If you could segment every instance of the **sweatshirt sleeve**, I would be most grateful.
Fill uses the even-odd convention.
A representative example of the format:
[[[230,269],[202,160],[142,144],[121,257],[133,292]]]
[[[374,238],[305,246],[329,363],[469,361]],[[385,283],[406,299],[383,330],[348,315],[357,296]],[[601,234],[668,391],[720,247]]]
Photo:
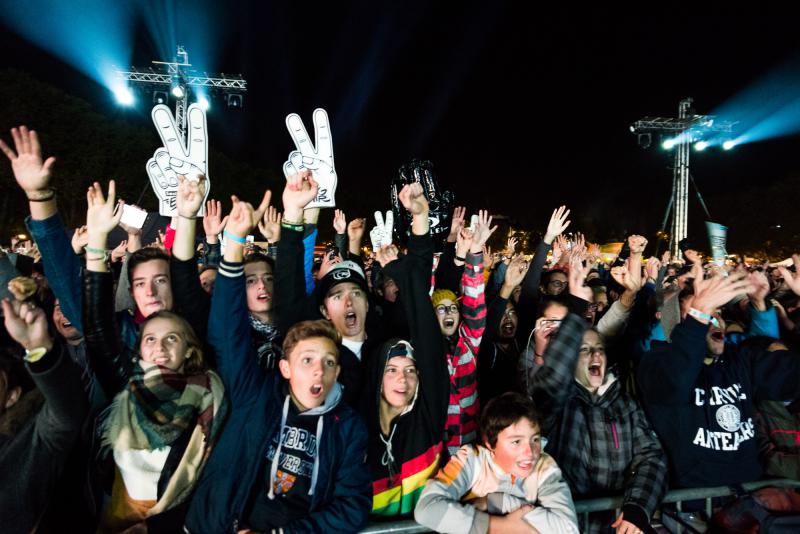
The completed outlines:
[[[545,417],[542,430],[544,436],[549,434],[567,403],[571,393],[580,346],[587,323],[580,317],[574,314],[569,314],[563,321],[558,331],[551,340],[544,355],[544,364],[534,376],[528,392],[541,412]]]
[[[445,242],[444,246],[435,275],[435,287],[438,289],[449,289],[458,295],[460,292],[459,284],[464,266],[456,266],[454,262],[455,256],[455,243]]]
[[[208,327],[208,341],[215,351],[217,360],[218,371],[223,381],[233,409],[253,401],[258,395],[266,376],[257,365],[257,358],[253,347],[247,308],[244,278],[244,268],[242,263],[228,263],[223,260],[220,265],[219,274],[215,283],[211,304]]]
[[[202,288],[197,269],[197,263],[194,257],[188,260],[178,260],[174,255],[169,258],[175,308],[191,325],[200,340],[206,339],[206,332],[210,309],[210,303],[208,295]]]
[[[645,521],[645,526],[631,520],[638,515],[632,511],[624,516],[642,530],[648,524],[650,519],[666,493],[667,489],[667,467],[665,454],[655,433],[641,408],[637,405],[632,414],[632,431],[633,457],[629,466],[628,471],[632,474],[625,488],[623,503],[623,513],[627,507],[635,506],[645,513],[639,521]]]
[[[483,270],[482,253],[477,254],[467,253],[462,280],[461,322],[459,329],[459,345],[464,344],[473,355],[477,355],[486,324],[485,287]]]
[[[539,484],[538,498],[534,509],[523,517],[525,521],[542,533],[558,532],[566,534],[579,533],[576,513],[570,490],[559,468],[554,465],[545,474]]]
[[[671,343],[654,347],[642,357],[637,375],[641,393],[646,403],[659,404],[671,404],[683,402],[688,398],[701,371],[706,350],[706,334],[709,327],[688,316],[684,321],[673,329]],[[674,372],[678,368],[682,372]]]
[[[28,216],[25,220],[26,226],[37,245],[41,254],[45,275],[52,290],[59,303],[64,315],[80,332],[84,332],[82,308],[82,291],[80,274],[82,267],[81,259],[76,255],[68,238],[60,215],[57,213],[45,220],[35,220]]]
[[[473,446],[465,446],[460,449],[438,473],[434,478],[428,480],[414,511],[414,518],[420,524],[436,532],[458,534],[466,533],[473,534],[482,534],[488,531],[490,514],[478,510],[470,503],[461,503],[461,498],[469,492],[472,486],[479,458]]]
[[[597,324],[597,330],[602,335],[605,340],[610,340],[618,336],[622,333],[626,326],[631,313],[631,308],[626,307],[617,299],[609,308]]]
[[[762,311],[756,310],[751,305],[749,309],[751,318],[750,326],[747,333],[749,337],[756,336],[763,336],[777,339],[780,338],[780,334],[776,310],[773,306],[768,305],[766,310]]]
[[[275,272],[275,320],[278,330],[285,334],[292,325],[303,320],[318,317],[310,315],[310,307],[309,300],[313,299],[313,295],[309,297],[306,293],[307,289],[305,275],[306,251],[303,238],[303,233],[283,224],[281,228],[281,238],[278,244],[278,255],[280,260],[276,261]]]

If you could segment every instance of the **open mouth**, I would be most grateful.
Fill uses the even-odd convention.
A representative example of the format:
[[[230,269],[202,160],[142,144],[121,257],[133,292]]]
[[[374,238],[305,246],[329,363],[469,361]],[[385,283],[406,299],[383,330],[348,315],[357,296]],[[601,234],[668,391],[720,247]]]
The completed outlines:
[[[710,335],[711,339],[716,342],[720,342],[724,341],[724,335],[722,331],[718,330],[717,331],[713,331]]]
[[[169,362],[169,358],[165,357],[156,357],[158,358],[154,358],[153,363],[154,363],[160,366],[165,366]]]
[[[517,462],[517,467],[522,470],[526,471],[530,470],[533,466],[533,461],[531,460],[527,460],[525,461]]]
[[[68,328],[72,327],[72,323],[66,320],[62,322],[61,325],[64,328]]]
[[[451,318],[448,318],[444,320],[444,324],[445,328],[451,328],[454,326],[455,322],[455,320]]]
[[[316,384],[311,386],[310,391],[312,395],[316,397],[320,396],[323,390],[323,388],[321,384]]]
[[[267,293],[262,293],[257,295],[257,299],[260,301],[264,302],[268,302],[271,300],[271,296]]]
[[[592,364],[588,367],[589,375],[593,377],[601,377],[602,368],[601,364],[597,363],[593,363],[595,364]]]
[[[345,325],[349,328],[355,327],[357,323],[357,317],[355,313],[355,312],[350,311],[352,312],[347,312],[345,315]]]
[[[512,334],[514,331],[514,327],[513,323],[509,322],[508,322],[501,324],[501,329],[504,334]]]

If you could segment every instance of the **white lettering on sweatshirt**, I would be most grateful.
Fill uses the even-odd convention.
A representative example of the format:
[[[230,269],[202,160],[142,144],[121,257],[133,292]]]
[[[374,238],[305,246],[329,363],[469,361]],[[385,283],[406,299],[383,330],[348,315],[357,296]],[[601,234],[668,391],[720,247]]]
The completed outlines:
[[[695,405],[699,407],[705,405],[718,407],[715,414],[716,423],[725,431],[720,431],[699,427],[692,443],[705,448],[721,451],[737,451],[741,443],[755,437],[754,425],[751,417],[746,421],[741,421],[741,412],[738,406],[739,401],[747,399],[747,395],[742,390],[741,384],[736,383],[726,388],[713,386],[707,390],[700,388],[695,388]]]

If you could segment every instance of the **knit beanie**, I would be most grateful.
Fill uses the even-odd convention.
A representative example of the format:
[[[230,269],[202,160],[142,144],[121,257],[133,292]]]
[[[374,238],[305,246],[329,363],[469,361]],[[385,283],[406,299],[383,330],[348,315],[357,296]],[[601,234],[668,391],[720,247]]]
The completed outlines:
[[[455,303],[457,302],[457,297],[453,291],[446,289],[436,289],[433,293],[431,298],[434,309],[444,300],[448,299]]]

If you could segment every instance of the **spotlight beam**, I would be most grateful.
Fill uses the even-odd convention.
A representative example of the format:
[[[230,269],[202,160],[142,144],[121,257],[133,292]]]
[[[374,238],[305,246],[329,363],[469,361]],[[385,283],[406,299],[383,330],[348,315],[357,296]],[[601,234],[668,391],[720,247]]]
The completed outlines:
[[[227,76],[223,73],[209,76],[206,72],[199,76],[195,71],[190,70],[191,65],[188,60],[188,54],[183,46],[178,45],[176,56],[173,62],[152,61],[153,64],[158,65],[161,70],[157,71],[150,67],[146,70],[132,67],[128,70],[116,70],[116,75],[118,79],[131,84],[145,87],[149,90],[170,91],[176,98],[175,119],[180,134],[185,140],[186,132],[186,112],[188,99],[192,88],[207,88],[228,94],[239,94],[247,91],[247,81],[240,76]],[[179,87],[184,87],[181,92],[176,91]]]

